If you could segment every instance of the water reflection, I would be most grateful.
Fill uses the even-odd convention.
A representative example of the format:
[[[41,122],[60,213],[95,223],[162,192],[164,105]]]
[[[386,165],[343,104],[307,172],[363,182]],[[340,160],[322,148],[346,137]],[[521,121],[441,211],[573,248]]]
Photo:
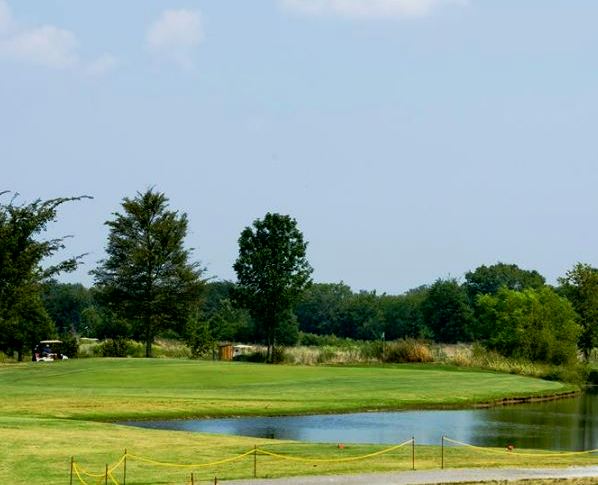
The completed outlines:
[[[396,443],[414,436],[419,444],[439,444],[442,435],[481,446],[505,446],[510,443],[519,448],[533,448],[559,450],[581,450],[598,448],[598,393],[587,393],[576,398],[540,403],[501,407],[489,409],[422,411],[415,411],[283,417],[236,418],[201,420],[179,420],[140,422],[127,422],[122,424],[153,428],[180,430],[315,442]]]

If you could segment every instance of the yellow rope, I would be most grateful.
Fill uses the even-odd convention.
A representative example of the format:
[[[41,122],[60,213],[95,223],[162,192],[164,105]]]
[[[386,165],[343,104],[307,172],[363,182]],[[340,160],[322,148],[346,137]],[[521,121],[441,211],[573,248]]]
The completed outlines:
[[[111,472],[118,468],[124,461],[127,455],[128,454],[123,454],[119,460],[107,470],[109,470],[109,472]]]
[[[111,480],[114,485],[119,485],[118,481],[115,479],[110,470],[108,472],[108,476]]]
[[[81,483],[84,485],[89,485],[81,476],[79,472],[78,466],[74,463],[73,464],[73,470]]]
[[[74,463],[74,467],[76,465],[79,471],[85,475],[92,478],[104,478],[105,476],[105,472],[100,473],[102,474],[97,474],[91,473],[87,471],[82,467],[79,465]]]
[[[501,454],[507,454],[515,456],[541,457],[560,456],[569,456],[583,454],[589,454],[593,453],[598,452],[598,449],[594,449],[590,450],[574,452],[557,452],[535,453],[531,453],[519,452],[504,450],[495,450],[495,449],[477,446],[462,442],[451,439],[447,437],[444,437],[444,440],[452,443],[486,452],[490,453]]]
[[[159,466],[169,467],[190,468],[197,468],[213,466],[234,461],[238,460],[247,456],[254,453],[253,449],[239,455],[229,458],[221,460],[208,463],[198,464],[180,464],[164,462],[154,460],[136,455],[127,453],[128,458],[134,459]]]
[[[361,460],[391,452],[413,442],[411,439],[400,444],[390,447],[386,449],[360,456],[329,459],[305,458],[297,457],[275,453],[258,448],[256,451],[263,454],[282,459],[294,461],[305,462],[329,463],[338,462],[345,462]]]

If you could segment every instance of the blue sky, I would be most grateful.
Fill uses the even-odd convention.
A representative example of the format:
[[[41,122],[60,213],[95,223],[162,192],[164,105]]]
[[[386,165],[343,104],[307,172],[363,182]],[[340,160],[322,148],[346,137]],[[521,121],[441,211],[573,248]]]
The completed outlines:
[[[22,200],[88,193],[96,198],[65,207],[49,235],[74,234],[64,255],[88,252],[85,266],[64,280],[92,283],[87,273],[102,258],[107,232],[103,224],[124,198],[152,185],[169,195],[172,207],[187,212],[191,221],[188,242],[213,277],[232,279],[240,230],[270,210],[293,215],[303,230],[317,281],[344,281],[354,288],[397,293],[448,275],[459,277],[476,266],[501,261],[539,270],[552,282],[578,261],[597,265],[598,165],[596,127],[598,108],[598,3],[590,0],[203,0],[156,0],[84,2],[73,0],[0,0],[0,189],[20,192]]]

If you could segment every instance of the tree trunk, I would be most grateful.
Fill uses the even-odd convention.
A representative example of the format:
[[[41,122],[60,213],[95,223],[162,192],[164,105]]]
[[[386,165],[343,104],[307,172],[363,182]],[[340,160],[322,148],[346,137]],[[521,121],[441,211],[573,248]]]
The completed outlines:
[[[148,315],[145,317],[146,333],[146,353],[145,357],[147,358],[151,358],[152,356],[152,348],[153,338],[151,328],[151,317],[152,316]]]
[[[270,335],[268,335],[267,340],[267,348],[266,363],[272,363],[272,339]]]
[[[21,349],[20,348],[17,352],[17,360],[18,362],[22,362],[23,360],[23,350]]]

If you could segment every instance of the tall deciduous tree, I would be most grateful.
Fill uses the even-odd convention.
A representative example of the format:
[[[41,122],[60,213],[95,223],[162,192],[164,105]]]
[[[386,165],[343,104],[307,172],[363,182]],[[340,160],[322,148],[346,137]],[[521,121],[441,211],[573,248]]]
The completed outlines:
[[[57,209],[64,203],[89,197],[58,198],[44,201],[39,199],[31,203],[17,204],[14,197],[6,203],[0,204],[0,348],[6,351],[16,351],[20,361],[25,349],[32,348],[40,339],[49,337],[56,330],[42,303],[41,295],[43,283],[61,272],[73,271],[77,267],[80,257],[71,258],[45,268],[41,267],[43,260],[53,255],[64,248],[64,238],[44,240],[39,239],[40,234],[44,232],[49,224],[56,221]],[[0,196],[6,196],[7,192],[1,192]]]
[[[254,221],[253,226],[244,228],[239,239],[239,255],[234,265],[238,280],[236,297],[249,311],[258,326],[262,329],[267,346],[267,361],[272,362],[272,350],[276,343],[276,334],[280,326],[289,322],[289,316],[302,293],[310,285],[312,269],[307,260],[306,253],[307,242],[305,242],[295,220],[289,216],[268,212],[263,219]]]
[[[188,221],[185,213],[169,210],[167,197],[162,193],[150,189],[131,198],[124,198],[122,205],[123,213],[114,213],[114,219],[105,223],[110,229],[106,251],[108,256],[93,272],[101,300],[115,315],[132,323],[138,337],[146,342],[146,357],[151,357],[152,342],[160,329],[171,328],[182,331],[190,313],[200,301],[203,285],[201,277],[202,269],[199,263],[190,261],[191,249],[185,249],[184,242],[187,233]]]
[[[347,303],[354,296],[350,287],[342,282],[338,283],[315,283],[306,291],[299,301],[295,310],[301,331],[322,335],[331,334],[341,335],[341,327],[340,318],[343,310]]]
[[[444,280],[438,279],[430,288],[422,304],[422,311],[425,323],[433,333],[436,341],[450,343],[467,341],[471,340],[471,329],[473,322],[473,311],[464,290],[455,279]]]
[[[591,351],[598,343],[598,269],[594,268],[587,264],[578,263],[571,270],[567,272],[565,277],[558,279],[561,286],[560,291],[572,304],[579,317],[578,320],[581,326],[581,333],[579,339],[579,346],[587,360]]]
[[[503,287],[496,295],[485,294],[478,298],[481,324],[490,330],[486,345],[504,355],[552,363],[559,365],[575,361],[577,350],[577,339],[581,330],[576,321],[576,315],[570,302],[565,298],[558,296],[552,288],[545,287],[538,290],[528,289],[521,291],[509,290]]]
[[[542,288],[545,283],[545,279],[541,274],[534,270],[524,270],[513,264],[500,263],[489,266],[482,265],[472,272],[466,272],[464,286],[473,303],[478,294],[496,294],[500,288],[505,287],[508,289],[519,291],[529,288],[536,289]]]
[[[92,299],[91,292],[81,284],[64,283],[60,283],[55,280],[50,280],[44,287],[42,295],[44,306],[57,328],[59,334],[74,333],[80,334],[82,327],[82,316],[84,311],[93,304]]]

